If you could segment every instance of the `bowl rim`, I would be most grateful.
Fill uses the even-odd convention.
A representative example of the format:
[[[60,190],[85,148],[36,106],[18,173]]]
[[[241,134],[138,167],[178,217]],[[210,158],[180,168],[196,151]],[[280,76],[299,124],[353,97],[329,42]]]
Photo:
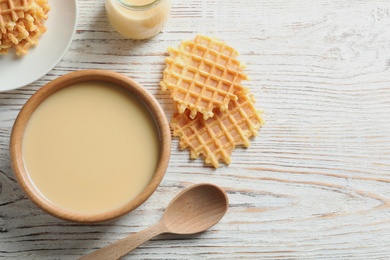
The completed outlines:
[[[110,70],[78,70],[59,77],[49,82],[33,94],[22,107],[14,123],[11,134],[10,141],[10,152],[11,166],[17,181],[22,189],[31,201],[45,211],[54,216],[65,220],[82,223],[93,223],[109,221],[120,217],[130,212],[138,207],[146,201],[154,192],[161,182],[168,167],[171,151],[171,134],[168,120],[162,107],[153,95],[139,83],[124,75]],[[142,101],[154,119],[159,136],[160,143],[159,146],[159,160],[154,175],[142,192],[138,196],[123,207],[106,212],[89,214],[79,213],[64,209],[54,204],[44,197],[31,181],[25,168],[22,153],[22,140],[25,128],[31,115],[35,110],[47,97],[60,90],[74,85],[78,83],[89,82],[95,82],[97,81],[111,83],[128,90]]]

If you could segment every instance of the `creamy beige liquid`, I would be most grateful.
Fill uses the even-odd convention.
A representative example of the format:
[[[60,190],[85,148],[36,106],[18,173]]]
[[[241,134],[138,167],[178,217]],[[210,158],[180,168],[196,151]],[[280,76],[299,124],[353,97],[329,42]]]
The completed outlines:
[[[171,8],[171,0],[160,0],[156,2],[156,4],[149,8],[144,8],[143,6],[150,4],[155,1],[151,0],[122,0],[122,3],[133,6],[132,8],[128,8],[119,3],[119,0],[105,0],[105,4],[108,18],[112,26],[125,37],[132,39],[144,39],[152,37],[162,30],[164,25],[170,14]]]
[[[159,146],[158,133],[152,116],[139,99],[130,93],[111,84],[91,82],[74,85],[57,92],[45,100],[36,110],[29,121],[23,137],[22,149],[25,165],[31,180],[42,194],[53,203],[68,210],[83,213],[99,213],[115,209],[131,201],[142,191],[151,179],[156,168],[159,154]]]

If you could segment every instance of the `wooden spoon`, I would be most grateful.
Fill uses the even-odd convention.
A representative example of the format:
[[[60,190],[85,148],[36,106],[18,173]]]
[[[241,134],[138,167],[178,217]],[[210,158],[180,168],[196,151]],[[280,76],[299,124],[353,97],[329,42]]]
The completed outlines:
[[[171,202],[168,206],[163,216],[159,222],[140,232],[128,236],[112,244],[102,248],[80,258],[84,259],[118,259],[136,248],[143,243],[156,236],[163,233],[184,234],[192,234],[201,232],[206,230],[220,221],[225,214],[228,208],[228,199],[226,194],[220,187],[210,184],[198,184],[190,187],[179,193]]]

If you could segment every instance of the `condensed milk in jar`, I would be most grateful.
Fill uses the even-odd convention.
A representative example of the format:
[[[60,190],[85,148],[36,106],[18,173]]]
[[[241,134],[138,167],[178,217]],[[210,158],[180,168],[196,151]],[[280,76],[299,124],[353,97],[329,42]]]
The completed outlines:
[[[170,14],[171,8],[171,0],[105,0],[105,4],[108,18],[111,24],[114,28],[116,30],[125,37],[131,39],[145,39],[153,37],[162,30]]]

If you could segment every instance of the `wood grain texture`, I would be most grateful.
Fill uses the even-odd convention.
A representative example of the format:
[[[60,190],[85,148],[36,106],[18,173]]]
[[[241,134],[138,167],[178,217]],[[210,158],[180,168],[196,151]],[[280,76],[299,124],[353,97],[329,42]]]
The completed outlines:
[[[58,65],[45,76],[30,85],[14,91],[0,93],[0,257],[22,259],[73,259],[124,237],[130,233],[139,231],[158,221],[168,203],[175,194],[192,183],[209,182],[219,185],[227,191],[231,207],[221,222],[203,234],[186,236],[162,235],[143,245],[128,255],[129,259],[388,259],[390,254],[390,8],[390,1],[336,0],[267,1],[263,0],[174,0],[172,14],[164,32],[150,40],[134,41],[124,39],[111,28],[105,15],[103,1],[79,0],[79,21],[76,34],[69,51]],[[188,151],[178,151],[178,139],[173,139],[171,160],[168,170],[160,186],[150,199],[135,211],[116,221],[95,225],[79,225],[58,220],[41,211],[28,200],[17,185],[9,164],[9,136],[17,113],[28,98],[43,85],[59,76],[78,69],[110,69],[131,77],[145,86],[160,101],[170,119],[173,112],[173,106],[168,94],[160,90],[158,83],[161,79],[166,47],[178,45],[181,40],[193,38],[198,33],[218,37],[233,46],[241,53],[240,60],[247,64],[246,72],[252,80],[247,83],[257,100],[257,106],[263,110],[266,123],[248,149],[237,149],[233,152],[231,165],[215,169],[203,165],[201,160],[190,161]]]
[[[183,190],[173,198],[167,207],[160,221],[139,232],[134,233],[124,238],[80,258],[80,260],[112,260],[121,258],[142,244],[158,235],[166,233],[186,235],[199,233],[207,230],[219,222],[227,212],[229,202],[225,191],[221,188],[215,185],[208,183],[199,183],[191,186]]]

